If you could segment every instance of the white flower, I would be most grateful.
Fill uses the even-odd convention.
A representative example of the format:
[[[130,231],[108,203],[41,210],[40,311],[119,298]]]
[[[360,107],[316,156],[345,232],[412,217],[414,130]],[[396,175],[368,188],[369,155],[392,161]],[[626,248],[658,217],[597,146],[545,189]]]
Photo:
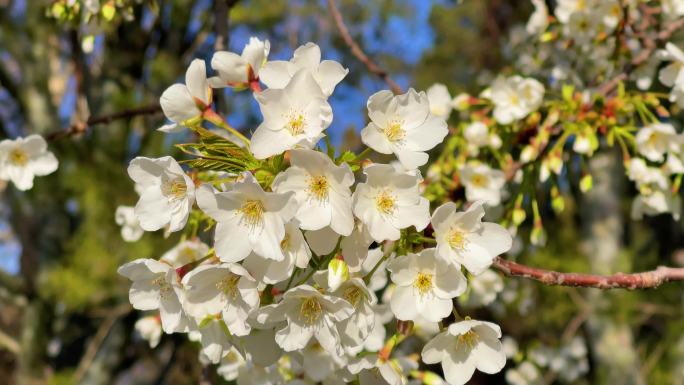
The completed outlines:
[[[358,184],[353,195],[353,212],[368,228],[369,233],[375,241],[396,240],[400,238],[400,230],[414,225],[418,231],[422,231],[427,225],[429,221],[429,201],[420,195],[419,186],[420,176],[395,171],[392,166],[383,164],[373,164],[363,169],[367,177],[365,183]]]
[[[490,141],[489,136],[489,129],[487,125],[480,121],[474,121],[469,124],[465,127],[463,132],[465,139],[469,142],[467,143],[478,147],[482,147],[488,145]]]
[[[348,368],[349,372],[358,376],[360,385],[407,385],[407,380],[406,375],[419,367],[414,360],[403,357],[392,359],[386,359],[377,354],[369,354],[354,358],[349,360]]]
[[[535,111],[542,103],[545,90],[543,84],[532,78],[523,78],[519,76],[512,76],[507,78],[499,77],[495,80],[491,87],[482,94],[482,96],[491,100],[495,106],[493,114],[497,122],[501,124],[509,124],[516,120],[524,118],[531,112]]]
[[[671,189],[660,189],[656,186],[640,186],[640,194],[634,200],[632,206],[631,215],[632,219],[641,220],[645,214],[651,216],[666,213],[671,213],[674,219],[678,221],[681,210],[681,200],[679,196],[672,193]]]
[[[397,286],[392,295],[390,302],[392,311],[399,320],[416,320],[419,316],[433,322],[438,322],[449,315],[452,309],[452,299],[464,293],[467,285],[465,276],[461,273],[460,265],[453,263],[447,263],[435,255],[435,249],[431,248],[422,250],[419,254],[410,253],[396,258],[388,264],[388,269],[391,273],[391,279]]]
[[[523,361],[517,368],[509,369],[506,373],[506,381],[511,385],[537,385],[542,383],[542,379],[541,374],[537,368],[531,362],[527,361]]]
[[[526,27],[526,31],[531,35],[535,35],[544,32],[548,24],[548,9],[544,0],[532,0],[535,10],[528,20]]]
[[[667,17],[675,17],[684,15],[684,0],[662,0],[661,2],[663,9],[662,16]]]
[[[309,345],[300,351],[302,358],[302,368],[306,378],[311,380],[314,383],[319,383],[334,373],[334,371],[343,366],[345,361],[342,357],[331,354],[327,351],[317,342],[311,342]]]
[[[560,22],[565,24],[570,20],[570,16],[575,13],[588,9],[589,1],[585,0],[558,0],[557,5],[554,11],[556,17]]]
[[[378,304],[373,306],[374,316],[373,327],[369,334],[363,342],[363,349],[372,352],[377,352],[383,347],[386,337],[386,330],[384,325],[392,321],[394,317],[388,305],[384,304]]]
[[[289,61],[271,61],[266,64],[261,72],[261,80],[268,88],[277,89],[285,88],[298,71],[304,69],[311,73],[326,97],[330,96],[333,92],[336,85],[347,75],[348,71],[340,63],[330,60],[325,60],[321,61],[321,52],[319,46],[310,42],[297,48],[293,54],[293,58]]]
[[[151,259],[138,259],[121,266],[118,270],[119,274],[129,279],[133,282],[129,292],[129,300],[133,308],[140,310],[152,310],[159,309],[163,328],[166,333],[181,332],[185,327],[184,316],[181,304],[182,298],[182,292],[175,269],[168,264]]]
[[[246,365],[245,360],[240,353],[235,347],[232,347],[228,353],[222,358],[216,370],[219,375],[226,381],[232,381],[238,378],[240,369]]]
[[[197,239],[195,240],[190,240],[182,241],[162,255],[160,260],[169,264],[175,268],[179,268],[204,257],[209,253],[209,246]]]
[[[449,117],[453,107],[452,104],[452,99],[446,86],[440,83],[435,83],[427,89],[426,93],[429,102],[430,112],[433,115],[447,120]]]
[[[353,314],[353,306],[341,298],[322,294],[312,287],[307,285],[301,285],[287,291],[284,295],[280,303],[260,308],[257,321],[261,323],[270,323],[286,321],[288,325],[276,332],[276,342],[286,351],[302,350],[308,343],[314,337],[325,350],[334,355],[341,356],[343,352],[340,342],[340,338],[335,323],[342,321]]]
[[[12,181],[17,189],[23,191],[30,190],[33,186],[33,180],[35,176],[44,176],[52,173],[58,168],[58,162],[53,153],[47,150],[47,143],[41,136],[33,134],[25,138],[17,138],[13,140],[7,139],[0,141],[0,180],[8,181]]]
[[[343,255],[351,271],[359,271],[369,252],[368,248],[372,244],[373,240],[365,225],[360,221],[356,220],[352,233],[350,235],[343,238],[340,244]]]
[[[339,166],[335,165],[326,154],[316,151],[303,149],[290,151],[290,160],[291,166],[283,172],[277,175],[272,184],[272,189],[278,193],[293,192],[299,204],[299,208],[295,217],[300,223],[300,227],[304,230],[319,230],[327,226],[340,235],[347,236],[351,234],[354,224],[351,206],[351,193],[350,188],[354,183],[354,176],[349,166],[345,163]]]
[[[268,89],[256,95],[264,120],[252,135],[251,144],[251,150],[256,158],[263,159],[297,147],[312,148],[322,136],[322,132],[331,124],[333,115],[332,110],[319,86],[309,71],[301,70],[295,74],[283,89]]]
[[[669,185],[669,181],[667,177],[660,168],[653,167],[649,167],[643,159],[635,157],[630,159],[628,165],[628,172],[627,174],[630,180],[634,181],[640,185],[654,185],[661,189],[666,189]]]
[[[187,176],[178,163],[170,155],[157,159],[142,157],[137,157],[132,160],[128,168],[128,174],[136,184],[136,189],[140,191],[140,198],[135,208],[135,213],[143,229],[147,231],[155,231],[168,224],[170,232],[179,231],[184,227],[195,198],[195,187],[191,178]]]
[[[168,133],[180,131],[183,127],[192,126],[199,124],[205,111],[209,110],[212,102],[212,91],[207,82],[206,73],[206,66],[204,61],[200,59],[194,59],[187,69],[185,79],[187,84],[175,84],[166,89],[162,94],[160,101],[161,107],[165,115],[172,123],[162,126],[157,130]]]
[[[659,56],[663,59],[672,62],[660,70],[658,78],[660,82],[669,87],[677,87],[681,88],[684,87],[684,67],[684,52],[674,44],[669,42],[665,45],[665,50],[659,52]]]
[[[213,88],[230,87],[246,87],[250,83],[259,79],[259,72],[266,61],[270,51],[270,44],[269,40],[263,41],[255,37],[251,37],[248,44],[245,45],[241,55],[232,52],[222,51],[214,53],[211,61],[211,65],[214,70],[218,72],[218,77],[213,77],[207,80]]]
[[[450,385],[461,385],[466,383],[472,376],[476,369],[485,373],[492,374],[499,372],[505,365],[506,359],[500,339],[501,331],[498,325],[488,322],[473,320],[464,320],[450,325],[446,331],[439,334],[425,345],[422,351],[422,360],[427,364],[435,364],[440,362],[447,381]]]
[[[121,226],[121,235],[125,242],[134,242],[138,240],[142,237],[144,230],[140,226],[139,222],[135,215],[134,207],[128,206],[118,206],[115,213],[115,220],[118,225]]]
[[[201,352],[211,363],[216,364],[225,356],[230,353],[233,345],[226,329],[226,326],[223,322],[220,317],[207,317],[199,326],[198,331],[200,335],[200,342],[202,346]]]
[[[669,149],[674,149],[676,132],[674,128],[671,124],[663,123],[654,123],[640,129],[635,136],[635,140],[637,151],[649,160],[656,162],[660,162],[664,160],[664,155]]]
[[[469,164],[462,168],[460,173],[461,183],[465,186],[466,198],[470,202],[482,200],[489,206],[496,206],[500,204],[501,200],[501,194],[505,181],[505,174],[500,170],[493,169],[485,164]]]
[[[447,125],[443,117],[438,117],[430,114],[430,105],[427,95],[423,92],[418,93],[411,88],[406,94],[396,96],[386,89],[372,95],[369,99],[367,105],[369,117],[371,121],[361,132],[362,142],[381,154],[395,154],[403,166],[409,170],[414,169],[427,163],[428,157],[427,151],[440,144],[448,132]]]
[[[374,293],[369,289],[361,278],[356,277],[343,282],[332,294],[345,300],[353,306],[354,312],[350,317],[342,321],[338,327],[341,337],[341,342],[349,354],[357,354],[362,350],[364,342],[368,337],[375,326],[376,316],[374,307],[377,303],[377,299]]]
[[[256,281],[241,265],[223,263],[218,265],[202,265],[197,267],[184,276],[182,282],[185,289],[185,299],[184,308],[187,314],[200,319],[221,313],[222,318],[231,334],[241,336],[249,334],[251,328],[247,321],[249,314],[258,307],[260,301]]]
[[[150,348],[155,348],[159,343],[161,338],[162,332],[162,328],[159,316],[145,316],[137,320],[134,326],[135,330],[144,340],[148,341]]]
[[[280,245],[285,258],[281,261],[276,261],[272,259],[268,259],[252,253],[244,260],[243,265],[256,280],[267,284],[275,284],[289,278],[292,274],[295,266],[303,269],[307,267],[311,256],[311,252],[301,232],[298,227],[298,222],[294,220],[285,225],[285,235]]]
[[[472,203],[465,212],[456,212],[456,205],[452,202],[448,202],[435,209],[431,221],[437,243],[436,250],[439,257],[450,263],[454,263],[458,266],[462,265],[473,274],[477,275],[485,271],[492,263],[496,256],[509,250],[512,245],[512,237],[506,229],[496,223],[481,222],[485,212],[480,202]]]
[[[500,275],[489,269],[478,275],[472,277],[469,282],[471,291],[468,293],[467,302],[468,306],[486,306],[493,302],[496,298],[498,293],[503,291],[504,285],[503,281]]]
[[[281,261],[285,258],[281,247],[281,243],[285,236],[285,223],[289,222],[293,217],[297,208],[293,193],[280,194],[271,192],[265,192],[259,184],[250,173],[245,173],[242,181],[234,183],[232,189],[227,192],[214,193],[210,187],[204,186],[197,191],[198,206],[217,222],[215,234],[215,252],[223,262],[237,262],[243,260],[253,251],[264,258]]]

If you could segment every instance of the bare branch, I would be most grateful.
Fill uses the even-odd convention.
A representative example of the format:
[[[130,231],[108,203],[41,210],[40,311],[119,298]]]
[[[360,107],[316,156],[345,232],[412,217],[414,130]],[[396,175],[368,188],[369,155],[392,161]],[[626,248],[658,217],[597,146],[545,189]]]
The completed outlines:
[[[147,115],[153,115],[161,112],[161,106],[158,104],[153,104],[147,106],[137,107],[106,115],[98,116],[92,116],[84,123],[77,123],[73,124],[66,129],[54,132],[46,136],[47,140],[54,141],[66,137],[77,135],[86,132],[89,127],[100,124],[107,124],[117,120],[128,119],[136,116]]]
[[[384,80],[395,95],[403,92],[400,86],[391,78],[387,72],[376,64],[373,60],[368,57],[357,43],[352,38],[337,7],[335,0],[328,0],[328,8],[335,22],[337,28],[342,38],[346,44],[351,50],[352,54],[367,67],[368,71]]]
[[[598,93],[604,95],[608,95],[617,87],[620,82],[627,80],[630,74],[637,68],[650,59],[660,44],[666,41],[676,32],[684,26],[684,17],[666,25],[654,36],[643,36],[642,41],[644,49],[634,56],[630,62],[626,64],[621,72],[616,76],[601,85],[598,89]],[[649,24],[644,17],[645,24]]]
[[[684,281],[684,268],[676,268],[661,266],[655,270],[631,274],[618,273],[606,276],[601,275],[578,273],[565,273],[531,267],[497,257],[494,261],[493,266],[508,276],[521,277],[537,281],[549,286],[567,286],[606,289],[644,289],[655,288],[666,282],[679,281]]]

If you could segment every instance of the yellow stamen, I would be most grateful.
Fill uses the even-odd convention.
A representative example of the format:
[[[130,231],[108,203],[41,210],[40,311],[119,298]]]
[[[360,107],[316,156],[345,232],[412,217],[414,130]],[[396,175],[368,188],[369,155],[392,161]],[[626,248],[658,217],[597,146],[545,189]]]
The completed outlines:
[[[240,209],[240,211],[242,214],[242,221],[246,222],[250,226],[256,226],[260,225],[263,219],[264,211],[264,207],[263,203],[259,200],[247,200]]]
[[[239,293],[237,286],[240,278],[240,275],[230,274],[224,278],[216,283],[216,289],[223,293],[225,296],[230,298],[234,300],[238,297]]]
[[[395,211],[396,207],[396,201],[389,190],[383,190],[376,196],[375,201],[377,209],[382,213],[387,215],[391,215]]]
[[[474,186],[483,188],[487,186],[489,183],[488,177],[486,175],[477,173],[473,174],[470,180],[470,181]]]
[[[405,138],[406,132],[402,127],[401,122],[396,121],[392,121],[384,128],[383,132],[387,139],[393,142],[399,141]]]
[[[158,286],[160,298],[163,299],[167,298],[172,291],[173,290],[170,284],[166,280],[164,275],[159,275],[158,277],[153,280],[152,279],[152,284]]]
[[[187,187],[185,181],[183,177],[178,177],[171,180],[166,181],[162,186],[162,192],[168,199],[173,200],[177,200],[185,198],[187,191]]]
[[[309,177],[308,185],[307,192],[316,199],[320,201],[325,200],[328,196],[330,186],[327,177],[323,175]]]
[[[302,321],[308,325],[312,325],[318,321],[321,317],[323,313],[322,306],[319,301],[317,297],[308,297],[303,299],[300,306],[300,310],[299,317]]]
[[[466,232],[457,228],[453,228],[448,235],[447,240],[452,249],[457,250],[463,250],[465,247],[468,241],[466,237]]]
[[[9,159],[10,163],[11,163],[17,166],[23,166],[27,164],[29,159],[28,155],[25,151],[20,148],[15,148],[10,152]]]
[[[471,349],[476,345],[479,340],[479,335],[472,330],[469,330],[469,331],[465,333],[458,336],[457,337],[457,344],[462,345],[462,344],[466,345]]]
[[[304,116],[300,113],[295,113],[290,115],[287,123],[286,128],[291,135],[294,136],[302,134],[304,131],[306,123]]]
[[[413,285],[418,291],[421,296],[425,295],[431,291],[433,287],[432,279],[433,281],[433,275],[428,273],[419,273]]]
[[[365,297],[364,293],[363,293],[359,287],[352,285],[345,289],[342,297],[354,307],[356,308],[359,303],[360,303],[361,299]]]

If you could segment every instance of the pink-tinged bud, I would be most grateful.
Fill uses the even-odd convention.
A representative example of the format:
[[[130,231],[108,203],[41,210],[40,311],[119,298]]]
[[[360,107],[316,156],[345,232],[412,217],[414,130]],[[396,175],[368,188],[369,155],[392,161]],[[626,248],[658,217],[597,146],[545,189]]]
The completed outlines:
[[[406,321],[398,320],[397,323],[397,331],[401,334],[405,336],[409,336],[412,332],[414,324],[414,322],[409,320],[410,321]]]

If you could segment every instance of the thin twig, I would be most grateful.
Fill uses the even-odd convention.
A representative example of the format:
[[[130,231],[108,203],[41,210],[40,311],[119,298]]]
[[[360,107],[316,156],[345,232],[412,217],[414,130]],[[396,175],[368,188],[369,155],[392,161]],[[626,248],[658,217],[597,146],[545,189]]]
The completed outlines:
[[[328,8],[335,22],[337,28],[343,40],[350,49],[352,54],[367,67],[368,71],[376,75],[385,81],[394,94],[399,94],[403,93],[401,87],[390,77],[388,73],[367,56],[358,44],[352,38],[345,24],[341,14],[336,4],[335,0],[328,0]]]
[[[113,309],[110,313],[102,322],[96,333],[90,341],[83,356],[80,361],[73,375],[73,383],[77,384],[80,383],[90,367],[111,329],[119,317],[129,313],[132,309],[130,305],[125,304]]]
[[[676,268],[661,266],[654,270],[645,272],[628,274],[618,273],[609,276],[580,273],[565,273],[531,267],[497,257],[494,261],[493,266],[508,276],[521,277],[534,280],[550,286],[564,286],[583,287],[603,289],[644,289],[655,288],[666,282],[679,281],[684,281],[684,268]]]
[[[0,348],[3,348],[15,355],[19,355],[21,348],[19,342],[14,338],[10,336],[1,330],[0,331]]]
[[[136,116],[147,115],[153,115],[161,112],[161,106],[158,104],[153,104],[145,106],[128,109],[114,113],[100,116],[92,116],[84,123],[81,122],[73,124],[66,129],[54,132],[46,136],[47,140],[51,141],[84,133],[89,127],[100,124],[107,124],[117,120],[128,119]]]

